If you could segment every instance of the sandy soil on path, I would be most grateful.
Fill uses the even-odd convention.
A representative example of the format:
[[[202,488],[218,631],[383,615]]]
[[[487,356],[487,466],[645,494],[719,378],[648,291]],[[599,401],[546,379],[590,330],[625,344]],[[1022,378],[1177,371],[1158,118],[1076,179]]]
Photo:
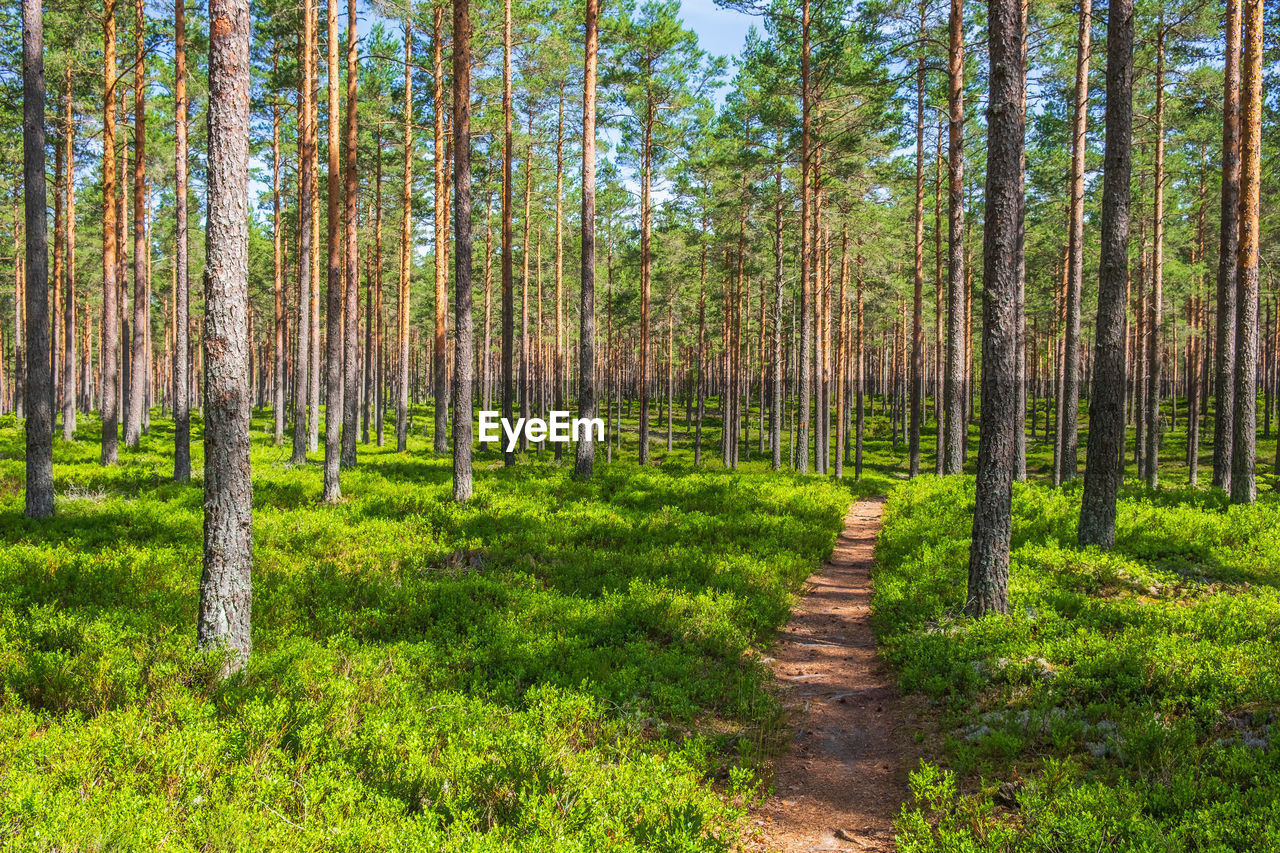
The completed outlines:
[[[852,505],[830,561],[808,581],[807,591],[770,653],[773,672],[786,689],[784,699],[793,735],[789,750],[776,761],[774,795],[750,815],[751,836],[744,850],[792,853],[847,850],[886,853],[894,850],[892,820],[908,795],[907,777],[919,754],[911,734],[920,722],[899,694],[890,671],[879,657],[870,623],[871,573],[874,546],[883,507],[881,500],[867,500]]]

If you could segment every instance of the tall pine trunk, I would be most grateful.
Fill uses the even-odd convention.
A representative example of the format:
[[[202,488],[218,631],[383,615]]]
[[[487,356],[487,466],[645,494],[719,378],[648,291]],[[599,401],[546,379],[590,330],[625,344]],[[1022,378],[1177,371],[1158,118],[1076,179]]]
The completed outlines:
[[[278,445],[283,444],[286,402],[286,330],[284,284],[283,231],[281,185],[280,127],[281,119],[279,102],[273,99],[272,108],[272,197],[273,229],[273,281],[274,315],[273,330],[274,370],[272,398],[274,421],[273,441]],[[273,48],[272,65],[273,75],[278,71],[278,56]],[[186,0],[176,0],[179,5]]]
[[[1019,312],[1019,280],[1024,206],[1022,170],[1024,139],[1023,15],[1018,0],[989,0],[990,93],[984,251],[983,364],[977,480],[966,610],[971,615],[1008,611],[1008,579],[1012,513],[1012,487],[1018,451],[1017,434],[1023,429],[1022,412],[1017,408],[1019,340],[1022,318]]]
[[[251,648],[252,488],[250,458],[250,412],[248,314],[248,146],[250,136],[249,9],[247,0],[210,0],[209,85],[209,142],[207,208],[207,263],[204,276],[205,320],[204,327],[206,386],[204,553],[197,627],[198,647],[225,649],[224,672],[238,670],[247,661]]]
[[[1257,497],[1256,474],[1256,447],[1259,269],[1262,91],[1263,21],[1263,0],[1246,0],[1244,18],[1245,30],[1242,63],[1239,231],[1237,278],[1237,308],[1234,433],[1232,455],[1231,499],[1233,503],[1253,504]]]
[[[966,406],[966,343],[964,169],[963,136],[964,114],[963,79],[964,69],[964,35],[963,0],[951,0],[949,20],[948,179],[948,251],[947,272],[948,332],[945,385],[944,474],[954,474],[962,472],[967,427]]]
[[[294,366],[294,425],[291,461],[295,466],[305,464],[308,447],[308,416],[311,361],[311,298],[313,223],[315,213],[313,206],[315,129],[312,120],[312,100],[314,96],[314,75],[315,9],[312,0],[303,0],[302,71],[300,83],[298,149],[299,259],[297,289],[296,356]]]
[[[25,297],[26,375],[25,394],[26,476],[25,515],[31,518],[49,517],[55,512],[52,470],[53,390],[50,360],[50,329],[48,295],[48,258],[45,160],[45,86],[43,60],[43,13],[39,0],[22,0],[23,176],[25,223]]]
[[[1083,226],[1085,157],[1087,148],[1088,85],[1091,54],[1092,0],[1081,0],[1078,36],[1072,141],[1072,156],[1070,180],[1070,208],[1068,230],[1068,260],[1061,389],[1061,416],[1056,428],[1055,440],[1059,448],[1059,482],[1067,482],[1077,477],[1081,309],[1083,277]]]
[[[1125,425],[1126,312],[1128,271],[1133,67],[1133,6],[1131,0],[1112,0],[1108,12],[1107,43],[1105,144],[1101,234],[1102,249],[1088,439],[1082,501],[1077,538],[1080,546],[1095,545],[1107,548],[1114,544],[1117,494],[1123,477]]]
[[[444,113],[446,109],[444,93],[443,46],[444,34],[442,1],[433,8],[433,44],[434,92],[433,152],[435,257],[434,261],[434,336],[432,372],[434,415],[433,448],[436,453],[444,453],[448,448],[448,381],[447,348],[448,270],[447,263],[448,217],[445,182],[445,156]]]
[[[1220,241],[1217,292],[1215,379],[1215,413],[1213,471],[1212,485],[1230,492],[1233,469],[1234,376],[1236,371],[1237,345],[1237,277],[1241,167],[1240,75],[1241,71],[1240,41],[1242,22],[1241,0],[1227,0],[1226,13]]]
[[[513,189],[512,170],[513,147],[512,58],[512,0],[504,0],[503,83],[502,107],[504,118],[504,134],[502,152],[502,169],[501,237],[502,255],[501,277],[502,293],[502,381],[503,417],[512,420],[514,411],[513,386],[514,350],[514,276],[512,250],[513,237],[512,218]],[[504,464],[511,467],[516,463],[514,453],[503,444]]]
[[[452,121],[453,139],[453,186],[455,249],[455,356],[452,395],[454,416],[453,431],[453,496],[455,501],[464,502],[471,497],[473,490],[472,461],[472,373],[474,349],[472,306],[472,236],[470,115],[471,109],[471,30],[469,0],[453,0],[453,105]]]
[[[582,62],[582,216],[581,289],[579,305],[579,363],[577,367],[577,410],[581,419],[595,418],[595,125],[595,78],[600,42],[599,21],[600,9],[599,0],[586,0],[584,58]],[[577,454],[572,473],[581,478],[589,478],[595,459],[595,436],[590,428],[577,438]]]
[[[65,109],[63,126],[66,170],[64,212],[66,223],[66,248],[64,298],[64,307],[62,317],[62,383],[63,441],[73,441],[75,432],[77,388],[76,373],[76,330],[75,243],[76,237],[74,140],[75,132],[72,103],[72,84],[71,65],[67,64],[64,103]]]
[[[916,150],[914,228],[914,267],[911,348],[908,452],[909,456],[909,476],[915,478],[920,472],[920,437],[923,412],[923,372],[924,368],[923,311],[924,239],[924,135],[925,49],[926,3],[921,0],[919,11],[919,34],[920,42],[916,73]]]
[[[797,441],[799,446],[795,458],[795,465],[800,472],[808,472],[811,368],[811,339],[812,329],[809,304],[813,263],[813,250],[807,225],[811,207],[810,159],[811,151],[811,17],[809,0],[802,0],[801,89],[802,125],[800,158],[801,188],[800,306],[800,339],[797,353],[798,409]]]
[[[118,312],[119,288],[117,251],[121,224],[118,220],[118,209],[116,203],[116,135],[117,93],[115,0],[107,0],[104,18],[104,82],[102,184],[103,212],[103,305],[102,338],[100,346],[101,419],[102,423],[101,465],[114,465],[118,462],[119,373],[117,357],[120,321]]]
[[[331,503],[341,500],[340,478],[341,434],[343,403],[343,310],[344,292],[341,256],[342,199],[340,166],[339,75],[339,57],[337,0],[327,0],[327,103],[328,125],[326,325],[325,358],[325,439],[323,501]]]
[[[148,364],[146,330],[149,324],[149,302],[147,296],[147,261],[150,253],[147,246],[146,199],[146,128],[145,17],[143,0],[135,0],[134,130],[133,219],[134,252],[133,261],[133,334],[130,363],[130,375],[125,427],[125,445],[132,448],[140,446]]]
[[[344,345],[343,362],[343,426],[340,465],[351,468],[357,461],[357,434],[360,418],[359,300],[359,248],[357,227],[358,211],[358,176],[357,172],[358,120],[357,98],[358,86],[357,53],[357,0],[348,0],[346,104],[343,177],[345,265]]]
[[[404,22],[404,140],[400,264],[397,307],[397,379],[396,435],[398,452],[404,452],[407,446],[410,364],[409,320],[411,267],[412,217],[411,209],[413,173],[412,150],[413,140],[412,101],[412,24],[407,16]]]

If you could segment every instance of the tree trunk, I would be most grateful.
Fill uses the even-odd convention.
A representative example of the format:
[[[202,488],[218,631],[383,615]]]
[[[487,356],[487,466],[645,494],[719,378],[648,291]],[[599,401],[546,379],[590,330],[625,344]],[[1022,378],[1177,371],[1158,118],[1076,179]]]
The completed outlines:
[[[345,313],[343,368],[343,426],[340,464],[349,468],[357,464],[357,434],[360,417],[359,298],[358,191],[357,159],[358,149],[358,123],[357,14],[356,0],[348,0],[346,105],[343,178],[345,258]]]
[[[43,18],[40,0],[22,0],[23,150],[25,229],[25,257],[26,377],[25,394],[26,476],[25,515],[31,518],[45,518],[54,514],[54,497],[52,467],[53,390],[50,360],[50,328],[48,298],[48,265],[45,148],[45,86],[43,60]]]
[[[1237,353],[1237,274],[1239,230],[1239,207],[1241,172],[1241,145],[1240,84],[1241,70],[1240,39],[1242,23],[1241,0],[1227,0],[1226,13],[1220,245],[1217,287],[1217,323],[1216,327],[1214,465],[1212,484],[1228,492],[1232,490],[1234,428],[1234,381]]]
[[[286,345],[283,243],[283,226],[280,169],[280,127],[281,119],[279,102],[273,98],[272,107],[272,196],[273,228],[273,281],[274,315],[273,330],[274,370],[272,400],[274,423],[273,441],[277,446],[282,444],[284,435],[286,399]],[[278,56],[273,46],[272,66],[273,74],[278,73]],[[181,6],[186,0],[176,0],[177,5]]]
[[[1256,437],[1260,223],[1261,135],[1262,106],[1263,0],[1246,0],[1244,17],[1245,31],[1242,62],[1240,177],[1237,285],[1237,317],[1231,493],[1232,503],[1256,503]]]
[[[397,313],[397,400],[396,423],[397,451],[404,452],[407,446],[410,364],[409,327],[412,225],[411,212],[413,173],[412,153],[413,135],[412,112],[412,25],[407,16],[404,22],[404,139],[401,237]]]
[[[453,0],[453,44],[452,48],[453,98],[452,128],[453,134],[453,187],[455,250],[455,340],[452,402],[454,415],[453,432],[453,499],[464,503],[473,494],[472,457],[472,374],[474,347],[472,308],[472,246],[470,121],[471,107],[471,31],[469,0]]]
[[[774,262],[773,351],[772,402],[770,409],[770,440],[772,456],[771,467],[776,471],[781,469],[781,422],[784,405],[783,396],[784,392],[783,383],[785,364],[783,352],[782,317],[783,311],[784,277],[783,230],[784,200],[782,181],[782,162],[781,157],[775,166],[775,190],[777,195],[774,214]],[[705,247],[703,268],[705,273]]]
[[[696,468],[701,465],[702,437],[703,420],[705,413],[705,380],[704,373],[706,360],[705,356],[706,346],[705,299],[706,267],[707,250],[705,242],[706,232],[706,222],[704,213],[700,251],[699,325],[698,331],[697,368],[695,381],[697,400],[697,410],[694,441],[694,463]]]
[[[210,0],[209,87],[209,141],[207,211],[207,263],[204,276],[206,381],[204,564],[200,587],[197,646],[225,650],[224,673],[240,669],[247,660],[251,649],[252,486],[250,460],[250,408],[248,377],[248,153],[250,133],[249,9],[247,0]]]
[[[924,51],[926,3],[922,0],[919,10],[919,32],[920,44],[916,72],[916,160],[914,226],[914,265],[910,381],[910,419],[908,441],[910,478],[918,477],[920,466],[920,436],[921,430],[924,357],[923,350],[924,200],[924,104],[925,78]]]
[[[382,202],[382,152],[381,123],[379,123],[375,139],[378,153],[375,158],[374,199],[374,282],[375,297],[373,313],[368,322],[373,323],[375,340],[374,379],[375,394],[374,409],[376,444],[379,448],[384,446],[384,426],[386,381],[385,372],[385,319],[383,299]]]
[[[492,230],[491,226],[492,206],[492,192],[487,194],[484,224],[485,234],[484,263],[484,325],[480,360],[481,382],[481,407],[489,410],[492,405],[493,370],[491,344],[492,300]]]
[[[941,115],[938,122],[936,140],[934,202],[935,296],[934,352],[933,375],[930,385],[932,389],[935,426],[935,476],[941,476],[944,472],[944,444],[941,379],[944,372],[944,289],[942,235],[942,166],[943,125]]]
[[[1076,68],[1070,184],[1070,211],[1068,231],[1068,261],[1063,360],[1061,414],[1056,437],[1059,448],[1059,482],[1069,482],[1077,477],[1081,309],[1083,274],[1083,226],[1085,158],[1087,147],[1088,88],[1091,53],[1092,0],[1081,0]]]
[[[76,238],[74,138],[75,130],[72,108],[72,84],[71,67],[69,62],[66,71],[64,134],[63,140],[66,169],[64,213],[66,222],[66,249],[64,294],[64,305],[62,317],[63,377],[62,403],[64,441],[73,441],[76,427],[76,405],[77,393],[76,370],[76,331],[75,242]]]
[[[1164,37],[1163,10],[1157,24],[1156,55],[1156,101],[1155,122],[1156,144],[1153,187],[1153,223],[1152,288],[1149,305],[1146,392],[1146,442],[1144,455],[1145,479],[1148,488],[1155,489],[1158,485],[1158,473],[1160,434],[1160,407],[1162,372],[1163,305],[1164,181]]]
[[[836,303],[838,328],[836,344],[836,427],[837,433],[835,467],[834,476],[838,480],[843,478],[845,433],[845,414],[847,410],[846,392],[847,388],[846,378],[847,368],[846,352],[848,339],[848,319],[846,310],[848,269],[848,229],[846,223],[842,229],[841,238],[841,250],[838,298]]]
[[[1026,433],[1025,424],[1027,412],[1027,360],[1025,298],[1025,225],[1019,225],[1023,234],[1017,243],[1017,287],[1015,312],[1017,317],[1016,334],[1016,406],[1018,421],[1018,428],[1015,433],[1014,480],[1026,481]],[[1020,106],[1025,129],[1027,98],[1026,82],[1028,67],[1027,25],[1029,10],[1029,0],[1022,0],[1020,10],[1022,30],[1022,37],[1019,63],[1022,80]],[[1025,143],[1019,162],[1020,183],[1025,187]]]
[[[582,205],[581,212],[581,262],[578,407],[580,419],[590,419],[596,417],[595,350],[595,229],[596,80],[598,55],[598,0],[586,0],[585,15],[585,41],[583,101]],[[578,439],[574,476],[585,479],[592,476],[595,451],[593,431],[588,428]]]
[[[1018,298],[1024,200],[1022,173],[1024,134],[1023,17],[1018,0],[989,0],[990,95],[984,253],[983,370],[977,481],[966,609],[971,616],[1008,611],[1008,578],[1012,512],[1011,500],[1017,453],[1017,433],[1023,429],[1022,414],[1017,407],[1020,316]]]
[[[146,129],[145,18],[143,0],[135,0],[134,130],[133,219],[134,252],[133,261],[133,334],[130,363],[130,378],[125,427],[125,445],[134,449],[140,445],[148,365],[146,330],[149,324],[149,305],[147,297],[147,261],[148,257],[146,213],[147,209],[145,164],[146,158]]]
[[[432,366],[433,404],[434,411],[433,448],[436,453],[444,453],[448,448],[448,367],[446,359],[447,350],[448,268],[447,264],[448,216],[445,183],[445,155],[444,114],[445,110],[443,52],[444,31],[443,22],[443,3],[438,1],[433,10],[433,41],[434,93],[433,153],[435,258],[434,267],[434,337]]]
[[[954,474],[962,472],[967,427],[966,408],[966,340],[964,175],[963,131],[964,117],[963,89],[964,49],[963,0],[951,0],[949,24],[948,217],[948,342],[945,385],[944,474]]]
[[[502,264],[501,270],[502,292],[502,355],[503,417],[511,421],[514,413],[513,387],[514,359],[514,300],[512,244],[513,240],[512,215],[513,190],[512,167],[513,150],[512,55],[512,0],[504,0],[503,94],[502,107],[504,118],[504,138],[502,152],[502,189],[501,222]],[[503,445],[504,464],[511,467],[515,464],[514,451],[508,450],[505,441]]]
[[[801,182],[801,263],[800,276],[801,280],[799,309],[801,326],[799,348],[797,354],[798,372],[798,450],[795,461],[797,469],[803,473],[808,471],[811,365],[811,327],[809,299],[811,292],[810,284],[813,264],[811,243],[807,225],[810,213],[811,95],[810,50],[810,0],[802,0],[801,92],[802,126],[800,160]]]
[[[327,0],[327,110],[328,114],[327,235],[325,384],[326,405],[323,502],[334,503],[340,500],[341,429],[343,417],[343,317],[344,287],[341,257],[342,197],[340,164],[339,69],[339,52],[337,0]]]
[[[312,100],[314,96],[314,71],[315,15],[314,0],[303,0],[302,71],[299,102],[298,167],[299,245],[298,286],[296,337],[296,355],[294,367],[294,426],[291,461],[292,465],[305,465],[308,447],[308,418],[311,358],[311,289],[313,254],[312,250],[314,210],[313,206],[315,129],[312,119]]]
[[[115,465],[118,460],[119,374],[117,358],[120,322],[118,311],[119,291],[117,246],[120,225],[116,203],[116,98],[117,77],[115,47],[116,37],[115,0],[107,0],[104,19],[104,70],[103,181],[102,188],[103,210],[103,304],[102,339],[100,347],[102,438],[100,459],[102,465]]]
[[[1128,274],[1133,58],[1133,6],[1131,0],[1112,0],[1108,12],[1106,85],[1106,117],[1099,299],[1083,497],[1078,528],[1078,544],[1109,548],[1115,541],[1116,500],[1123,474],[1126,308],[1126,285]]]
[[[649,464],[649,403],[651,266],[651,201],[650,197],[651,181],[652,134],[655,121],[654,106],[650,102],[644,121],[641,149],[640,227],[640,331],[638,376],[639,418],[639,439],[638,460],[641,465]],[[726,420],[722,428],[727,432],[729,425]]]
[[[861,237],[857,243],[859,249],[856,261],[856,328],[855,351],[855,385],[856,407],[854,464],[856,481],[861,479],[863,467],[863,438],[865,422],[864,403],[864,281],[863,271],[864,259],[861,250]]]
[[[519,383],[520,416],[526,419],[530,418],[530,390],[529,287],[530,240],[532,221],[531,203],[532,199],[533,147],[533,109],[531,105],[528,112],[528,141],[526,151],[524,215],[523,219],[521,309],[521,341]],[[519,447],[522,452],[528,449],[527,432],[521,431]]]

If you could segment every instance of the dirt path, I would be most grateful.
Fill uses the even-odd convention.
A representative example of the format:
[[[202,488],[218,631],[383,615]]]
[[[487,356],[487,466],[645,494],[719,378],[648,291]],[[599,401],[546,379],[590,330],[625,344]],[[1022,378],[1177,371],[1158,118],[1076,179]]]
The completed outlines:
[[[745,849],[792,852],[833,850],[894,851],[892,821],[907,794],[907,775],[917,755],[909,734],[916,721],[900,698],[890,673],[878,655],[870,622],[871,572],[875,539],[881,523],[882,501],[869,499],[851,506],[829,564],[808,580],[808,590],[771,653],[773,673],[787,688],[786,703],[794,736],[789,751],[776,762],[775,794],[750,817],[757,835]]]

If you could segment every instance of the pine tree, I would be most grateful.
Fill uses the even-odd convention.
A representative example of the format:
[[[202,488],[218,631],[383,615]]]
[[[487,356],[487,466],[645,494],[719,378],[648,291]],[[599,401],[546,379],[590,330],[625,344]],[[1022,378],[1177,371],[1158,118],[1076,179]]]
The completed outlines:
[[[204,548],[197,632],[198,647],[225,650],[224,673],[241,669],[251,652],[252,491],[249,430],[250,407],[248,317],[248,228],[249,54],[250,13],[247,0],[210,0],[209,79],[209,152],[207,206],[207,264],[204,278],[207,405],[205,423],[205,493]]]

